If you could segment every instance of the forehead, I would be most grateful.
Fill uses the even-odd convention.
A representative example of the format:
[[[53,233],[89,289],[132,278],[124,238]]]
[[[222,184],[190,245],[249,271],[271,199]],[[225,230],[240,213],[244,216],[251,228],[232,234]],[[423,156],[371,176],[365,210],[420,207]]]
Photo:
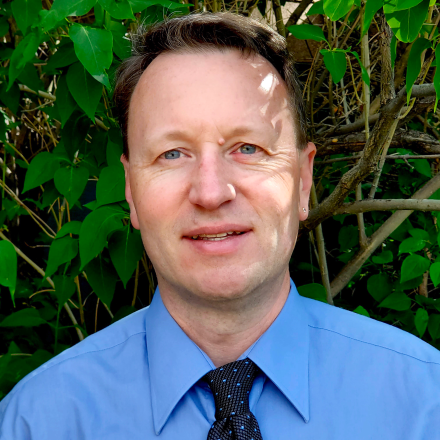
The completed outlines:
[[[220,51],[216,49],[202,52],[172,52],[159,55],[143,73],[132,95],[129,112],[128,131],[129,144],[131,138],[154,133],[161,129],[193,127],[198,130],[210,129],[215,126],[220,132],[227,127],[253,124],[275,129],[280,126],[280,121],[291,118],[287,88],[283,80],[272,64],[260,55],[253,55],[245,57],[237,50]]]

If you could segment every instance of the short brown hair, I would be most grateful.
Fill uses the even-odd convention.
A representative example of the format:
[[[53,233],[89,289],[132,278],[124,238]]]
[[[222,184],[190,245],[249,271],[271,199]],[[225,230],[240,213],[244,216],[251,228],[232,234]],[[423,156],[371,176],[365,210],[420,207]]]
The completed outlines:
[[[113,96],[123,137],[124,153],[128,158],[127,132],[130,100],[136,86],[142,74],[153,60],[162,53],[171,51],[182,52],[198,52],[218,50],[237,49],[245,56],[260,54],[271,63],[286,83],[290,99],[289,105],[292,113],[297,134],[296,139],[298,148],[303,149],[307,144],[306,121],[304,105],[292,55],[288,51],[285,39],[269,27],[254,20],[240,15],[228,12],[202,12],[166,19],[162,22],[151,25],[147,28],[140,26],[132,36],[132,55],[119,66],[115,76],[115,87]]]

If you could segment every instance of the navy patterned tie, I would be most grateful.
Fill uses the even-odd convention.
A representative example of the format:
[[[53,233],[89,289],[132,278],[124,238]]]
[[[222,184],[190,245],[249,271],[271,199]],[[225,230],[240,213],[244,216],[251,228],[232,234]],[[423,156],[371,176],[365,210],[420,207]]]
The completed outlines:
[[[207,382],[213,393],[216,408],[215,415],[216,420],[212,426],[208,434],[207,440],[262,440],[262,438],[256,417],[250,412],[249,401],[249,394],[253,384],[254,379],[259,370],[257,366],[248,358],[230,363],[209,372],[202,379]]]

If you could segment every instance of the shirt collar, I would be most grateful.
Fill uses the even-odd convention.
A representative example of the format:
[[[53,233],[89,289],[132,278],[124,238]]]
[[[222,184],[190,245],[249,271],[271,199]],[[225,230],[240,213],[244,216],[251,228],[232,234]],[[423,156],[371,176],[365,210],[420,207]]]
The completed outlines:
[[[307,314],[304,304],[292,280],[290,280],[291,286],[290,292],[283,308],[273,323],[248,352],[247,355],[266,375],[272,381],[291,403],[303,418],[305,422],[309,422],[309,332]]]
[[[179,401],[185,394],[198,380],[215,367],[209,358],[184,332],[169,313],[162,301],[159,290],[157,288],[148,311],[148,318],[146,322],[146,333],[153,419],[155,433],[159,435],[173,410]]]
[[[156,434],[159,435],[173,410],[179,401],[198,380],[215,367],[209,358],[183,331],[169,313],[162,301],[158,288],[149,307],[146,323],[146,334],[152,403],[153,421]],[[308,364],[309,342],[308,325],[306,311],[294,284],[291,279],[291,289],[283,309],[267,331],[245,353],[264,372],[294,406],[307,423],[309,419]]]

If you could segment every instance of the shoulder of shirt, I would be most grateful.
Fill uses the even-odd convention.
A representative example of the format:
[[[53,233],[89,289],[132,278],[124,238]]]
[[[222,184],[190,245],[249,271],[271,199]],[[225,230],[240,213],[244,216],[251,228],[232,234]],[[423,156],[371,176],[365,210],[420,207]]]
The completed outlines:
[[[97,352],[101,353],[106,350],[110,350],[127,342],[132,338],[136,336],[141,336],[145,342],[145,324],[149,307],[148,306],[125,317],[103,329],[89,336],[72,347],[64,351],[39,367],[30,373],[17,383],[11,392],[6,396],[4,400],[8,400],[28,382],[37,377],[48,370],[82,356],[92,355]]]
[[[349,339],[360,344],[368,344],[382,350],[383,349],[429,364],[436,364],[440,366],[440,351],[434,347],[412,334],[389,324],[337,307],[315,300],[304,297],[301,297],[308,312],[308,323],[309,327]]]

